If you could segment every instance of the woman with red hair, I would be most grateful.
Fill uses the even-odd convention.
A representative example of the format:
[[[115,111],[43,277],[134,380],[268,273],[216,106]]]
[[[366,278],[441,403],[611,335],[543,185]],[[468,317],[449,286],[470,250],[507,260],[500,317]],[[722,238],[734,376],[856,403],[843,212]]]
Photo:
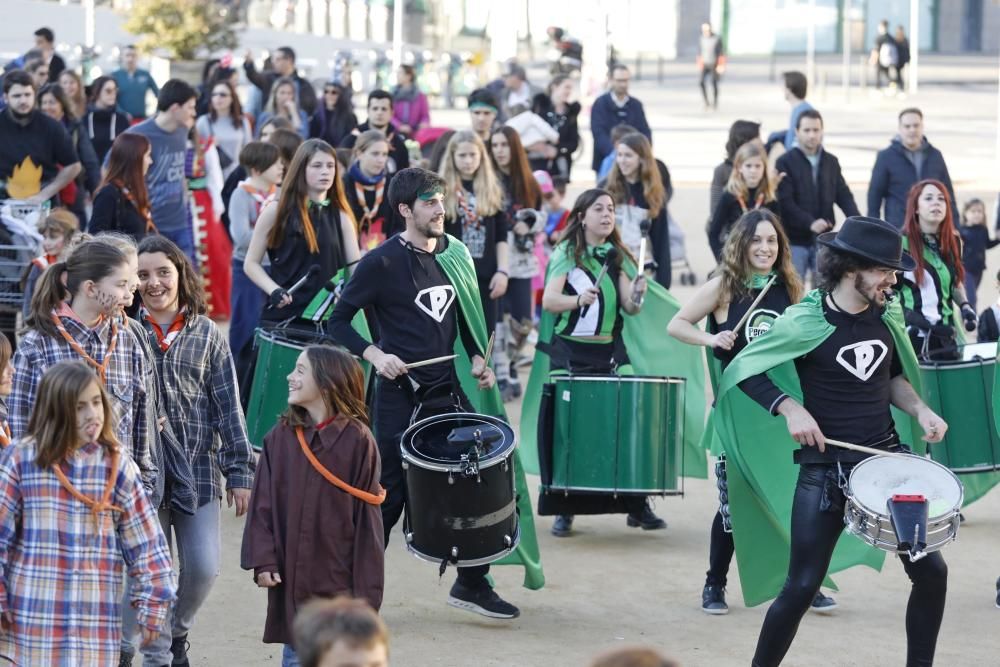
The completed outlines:
[[[915,350],[920,358],[938,360],[957,359],[959,355],[958,345],[961,338],[954,327],[956,310],[960,311],[966,330],[973,331],[977,315],[968,302],[963,282],[965,273],[961,261],[961,242],[952,217],[952,204],[946,187],[940,181],[928,179],[917,182],[909,191],[903,229],[903,248],[916,260],[916,268],[904,273],[900,290],[907,328]]]
[[[117,231],[133,237],[138,242],[148,234],[157,232],[152,217],[145,176],[152,163],[150,142],[144,135],[124,132],[115,139],[110,150],[106,175],[94,199],[92,215],[87,228],[87,232]]]

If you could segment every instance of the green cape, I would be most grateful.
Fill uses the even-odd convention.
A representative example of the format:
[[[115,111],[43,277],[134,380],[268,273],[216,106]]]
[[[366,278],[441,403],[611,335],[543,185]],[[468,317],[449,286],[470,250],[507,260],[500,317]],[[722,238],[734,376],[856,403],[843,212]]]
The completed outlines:
[[[462,315],[478,348],[484,353],[488,343],[487,331],[473,262],[467,247],[455,237],[448,235],[448,247],[442,252],[435,254],[437,262],[454,287]],[[533,518],[533,512],[520,452],[524,445],[515,450],[514,460],[515,482],[520,531],[520,543],[513,552],[495,564],[523,565],[525,569],[524,586],[534,590],[543,588],[545,581]],[[455,343],[456,369],[463,391],[478,412],[507,420],[502,399],[496,386],[487,391],[480,390],[475,379],[471,375],[471,362],[458,335]]]
[[[683,457],[683,476],[706,480],[708,474],[705,450],[701,443],[705,422],[705,373],[701,349],[680,342],[666,334],[666,326],[680,308],[679,303],[667,290],[650,280],[641,313],[624,316],[623,336],[634,373],[640,375],[679,377],[685,378],[685,403]],[[520,439],[525,469],[532,474],[538,474],[537,428],[539,407],[542,385],[549,380],[549,356],[537,347],[522,405]],[[556,319],[554,315],[543,310],[539,330],[538,340],[543,342],[551,340]],[[626,262],[623,267],[630,278],[635,275],[635,265]]]
[[[835,329],[824,318],[820,291],[812,291],[798,304],[789,307],[775,321],[768,333],[754,340],[728,366],[722,377],[713,422],[725,447],[728,487],[737,559],[745,604],[751,607],[775,597],[785,581],[789,558],[791,506],[799,467],[793,463],[792,453],[798,446],[788,433],[784,420],[771,416],[737,387],[738,383],[764,371],[783,392],[801,402],[802,394],[793,360],[819,346]],[[902,322],[902,311],[897,301],[892,301],[882,317],[892,335],[905,375],[919,394],[920,380],[917,362]],[[829,571],[835,572],[860,563],[880,570],[886,554],[856,539],[841,539],[835,549]],[[918,453],[923,453],[924,443],[911,435],[922,432],[907,415],[894,411],[897,429],[902,439]],[[775,457],[775,450],[788,452]],[[827,579],[826,585],[833,587],[833,582]]]

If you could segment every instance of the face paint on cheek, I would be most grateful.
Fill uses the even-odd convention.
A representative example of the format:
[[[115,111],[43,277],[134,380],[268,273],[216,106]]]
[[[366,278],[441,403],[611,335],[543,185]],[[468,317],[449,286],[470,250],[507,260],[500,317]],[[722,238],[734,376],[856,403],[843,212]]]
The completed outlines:
[[[103,290],[98,292],[97,296],[97,300],[102,310],[109,313],[122,304],[120,298],[112,294],[103,291]]]

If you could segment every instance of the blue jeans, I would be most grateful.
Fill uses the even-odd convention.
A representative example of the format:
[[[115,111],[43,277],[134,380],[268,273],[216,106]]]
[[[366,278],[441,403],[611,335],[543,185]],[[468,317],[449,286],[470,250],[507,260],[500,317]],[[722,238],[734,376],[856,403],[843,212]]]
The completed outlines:
[[[229,332],[229,345],[234,357],[238,358],[244,347],[252,340],[255,330],[259,323],[260,317],[265,301],[265,293],[244,274],[243,260],[234,259],[232,263],[231,308],[231,318]],[[237,363],[238,377],[242,377],[242,370]]]
[[[195,267],[199,267],[196,255],[192,229],[189,225],[183,228],[174,230],[159,230],[160,234],[172,241],[189,257]]]
[[[977,271],[966,268],[965,275],[964,284],[968,301],[973,310],[977,310],[977,291],[982,279],[983,271]]]
[[[179,572],[176,599],[167,617],[167,627],[150,645],[141,649],[144,657],[143,664],[147,667],[161,666],[172,662],[171,644],[174,638],[186,636],[193,625],[195,615],[207,597],[219,573],[220,565],[221,539],[220,527],[221,501],[213,500],[197,509],[193,517],[166,509],[159,510],[159,518],[168,543],[172,545],[171,535],[175,538],[178,568]],[[134,653],[138,631],[135,612],[127,600],[124,606],[122,650]]]
[[[791,245],[790,247],[793,264],[804,284],[806,280],[808,271],[815,273],[816,267],[816,262],[817,248],[815,243],[808,246]]]
[[[288,644],[283,645],[282,658],[282,667],[300,667],[301,664],[292,646]]]

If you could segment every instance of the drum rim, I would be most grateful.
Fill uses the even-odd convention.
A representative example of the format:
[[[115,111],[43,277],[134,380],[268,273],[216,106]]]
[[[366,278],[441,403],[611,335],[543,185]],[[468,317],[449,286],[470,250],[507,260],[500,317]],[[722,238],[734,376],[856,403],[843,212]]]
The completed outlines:
[[[626,382],[648,384],[686,384],[686,378],[674,376],[626,376],[604,375],[555,375],[550,379],[553,383],[570,381],[573,382],[605,382],[609,383],[618,382]]]
[[[520,544],[521,535],[519,519],[515,518],[515,529],[512,538],[511,546],[493,555],[471,560],[458,559],[453,565],[457,567],[474,567],[493,563],[504,558],[514,551]],[[437,558],[423,553],[413,547],[411,543],[404,540],[407,550],[419,560],[438,565],[445,559]],[[449,559],[449,564],[452,564]]]
[[[661,489],[643,489],[623,488],[591,487],[543,485],[541,489],[543,493],[551,492],[556,494],[566,492],[579,492],[592,493],[596,495],[640,495],[683,496],[683,489],[679,487],[674,489],[665,490]],[[679,480],[682,475],[678,475]]]
[[[511,436],[510,443],[501,450],[502,454],[479,465],[479,470],[486,470],[511,459],[517,447],[517,436],[513,428],[501,419],[485,414],[466,412],[455,412],[451,413],[443,413],[426,417],[412,424],[406,429],[401,437],[399,446],[402,458],[406,461],[422,469],[437,472],[462,472],[462,467],[460,463],[451,465],[431,463],[409,451],[406,445],[408,435],[417,431],[419,427],[425,426],[428,422],[440,420],[446,417],[474,417],[495,422],[509,429]]]
[[[929,463],[946,472],[958,484],[959,494],[957,502],[948,513],[928,517],[928,522],[938,518],[956,514],[960,512],[964,503],[964,485],[955,473],[946,466],[928,457],[911,454],[899,454],[912,459]],[[873,455],[855,465],[848,478],[847,488],[845,492],[846,499],[860,508],[868,512],[873,511],[862,503],[852,491],[852,485],[855,474],[862,466],[874,460],[889,458],[889,457]],[[881,512],[876,515],[882,516]]]
[[[262,327],[257,327],[254,331],[254,335],[271,342],[282,343],[290,343],[291,346],[298,347],[303,349],[309,345],[314,344],[333,344],[333,339],[319,332],[308,332],[292,329],[287,327],[283,328],[275,327],[266,328]],[[292,336],[287,334],[287,332],[292,332],[300,334],[305,340],[297,340]]]
[[[922,361],[918,364],[920,370],[937,371],[944,371],[963,370],[967,368],[978,367],[989,365],[996,365],[997,357],[977,357],[973,359],[965,360],[948,361],[930,362]]]

